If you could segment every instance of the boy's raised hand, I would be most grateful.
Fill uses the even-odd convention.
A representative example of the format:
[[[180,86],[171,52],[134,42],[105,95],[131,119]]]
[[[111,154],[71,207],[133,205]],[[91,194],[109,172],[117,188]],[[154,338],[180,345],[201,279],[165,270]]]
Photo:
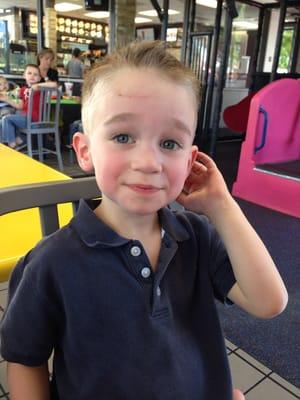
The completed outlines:
[[[245,400],[245,398],[241,391],[237,389],[233,389],[233,400]]]
[[[208,217],[213,214],[216,209],[225,202],[232,199],[224,180],[214,161],[209,156],[202,152],[198,152],[196,159],[193,164],[189,175],[185,182],[183,190],[176,200],[187,209],[199,213],[205,213]]]

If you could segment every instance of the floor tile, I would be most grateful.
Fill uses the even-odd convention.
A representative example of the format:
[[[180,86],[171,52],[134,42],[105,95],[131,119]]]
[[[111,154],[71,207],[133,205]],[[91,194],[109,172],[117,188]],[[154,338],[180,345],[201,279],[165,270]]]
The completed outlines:
[[[238,348],[238,347],[231,342],[227,339],[225,339],[225,341],[226,347],[233,351]]]
[[[232,375],[233,382],[233,386],[243,391],[244,392],[248,390],[257,383],[264,378],[264,375],[251,366],[246,362],[233,353],[228,356]]]
[[[246,398],[248,400],[295,400],[299,397],[297,397],[288,392],[276,383],[267,378],[247,393]]]
[[[239,355],[240,357],[244,359],[249,363],[256,368],[261,372],[267,375],[271,373],[272,371],[268,368],[259,362],[247,353],[240,349],[238,349],[235,353]]]
[[[300,389],[290,383],[278,375],[274,373],[272,373],[269,378],[275,381],[288,390],[300,398]]]
[[[0,282],[0,290],[7,289],[8,287],[8,282]]]

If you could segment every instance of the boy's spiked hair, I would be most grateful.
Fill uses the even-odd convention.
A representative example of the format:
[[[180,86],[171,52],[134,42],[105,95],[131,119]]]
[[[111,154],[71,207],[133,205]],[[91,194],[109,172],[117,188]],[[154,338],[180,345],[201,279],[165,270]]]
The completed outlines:
[[[82,119],[84,131],[89,134],[90,132],[90,125],[97,101],[99,100],[99,95],[104,94],[115,72],[127,67],[140,69],[147,68],[156,70],[176,84],[184,86],[190,91],[195,100],[195,108],[198,109],[200,98],[200,84],[192,70],[185,66],[171,54],[167,50],[164,42],[158,41],[146,41],[142,42],[133,42],[126,46],[119,49],[107,56],[93,67],[85,77],[82,92]]]

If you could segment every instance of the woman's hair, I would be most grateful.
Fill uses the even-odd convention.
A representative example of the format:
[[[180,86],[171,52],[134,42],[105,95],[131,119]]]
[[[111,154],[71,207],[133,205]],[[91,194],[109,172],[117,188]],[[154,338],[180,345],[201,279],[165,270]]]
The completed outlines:
[[[51,56],[54,61],[55,55],[54,51],[50,48],[44,48],[40,50],[37,55],[37,64],[40,65],[40,60],[43,56],[47,55],[51,55]]]
[[[9,89],[9,84],[5,77],[4,76],[0,76],[0,84],[4,85],[3,86],[3,90],[8,91]]]
[[[194,74],[193,71],[184,65],[172,55],[168,51],[164,42],[158,41],[146,41],[144,42],[134,42],[112,53],[96,64],[85,77],[82,92],[82,119],[85,132],[90,133],[89,126],[92,120],[95,108],[99,99],[99,93],[105,93],[106,89],[114,74],[118,71],[126,67],[139,69],[148,68],[156,70],[176,84],[187,88],[195,98],[195,108],[198,109],[200,98],[200,83]]]

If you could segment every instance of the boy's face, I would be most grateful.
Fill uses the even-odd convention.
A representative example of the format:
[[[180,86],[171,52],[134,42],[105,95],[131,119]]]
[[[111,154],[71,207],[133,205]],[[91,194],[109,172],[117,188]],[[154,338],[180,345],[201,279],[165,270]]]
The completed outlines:
[[[32,85],[39,82],[40,80],[40,76],[39,69],[34,67],[28,66],[24,72],[24,78],[26,81],[27,85]]]
[[[192,145],[196,122],[195,106],[192,94],[186,88],[175,84],[163,78],[155,71],[126,69],[118,72],[111,81],[105,95],[101,96],[93,111],[92,131],[88,135],[76,134],[74,138],[74,145],[81,167],[87,171],[94,168],[97,182],[103,197],[102,203],[110,204],[112,211],[116,206],[124,212],[141,215],[153,214],[161,208],[175,200],[180,193],[190,170],[191,165],[197,153],[197,148]]]

